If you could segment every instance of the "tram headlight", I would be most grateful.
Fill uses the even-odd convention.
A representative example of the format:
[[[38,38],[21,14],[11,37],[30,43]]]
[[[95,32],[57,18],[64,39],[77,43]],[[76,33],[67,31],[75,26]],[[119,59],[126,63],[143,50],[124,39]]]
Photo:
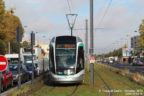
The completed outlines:
[[[70,70],[70,68],[67,72],[68,75],[71,75],[75,73],[74,70]]]

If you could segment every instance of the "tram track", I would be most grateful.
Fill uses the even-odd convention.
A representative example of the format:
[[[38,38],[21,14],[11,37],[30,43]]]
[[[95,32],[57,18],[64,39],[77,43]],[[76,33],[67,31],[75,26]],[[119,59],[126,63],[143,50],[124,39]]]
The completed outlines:
[[[48,90],[49,92],[53,91],[56,87],[54,86]]]
[[[115,79],[117,81],[119,81],[123,84],[130,88],[130,89],[135,90],[135,92],[139,94],[139,95],[137,96],[143,96],[141,95],[140,94],[140,92],[137,92],[137,89],[129,84],[123,81],[118,78],[112,78]],[[105,69],[104,71],[106,72]]]
[[[68,96],[73,96],[76,92],[78,89],[79,85],[75,85],[75,87],[71,94]]]
[[[141,95],[140,94],[140,92],[137,92],[137,90],[136,88],[127,83],[123,81],[118,78],[112,78],[115,79],[117,81],[119,81],[123,84],[130,88],[131,89],[136,91],[137,94],[138,93],[139,95],[137,96],[143,96]],[[105,70],[104,69],[104,71],[105,71]]]
[[[114,78],[114,79],[119,81],[123,83],[123,84],[127,86],[131,89],[136,91],[136,93],[138,93],[139,95],[137,96],[143,96],[141,95],[140,94],[140,92],[137,92],[136,87],[135,89],[133,86],[132,86],[121,80],[117,78]]]
[[[109,93],[109,95],[107,96],[112,96],[112,94],[111,90],[109,86],[100,75],[96,70],[94,71],[98,77],[103,83],[107,89]]]

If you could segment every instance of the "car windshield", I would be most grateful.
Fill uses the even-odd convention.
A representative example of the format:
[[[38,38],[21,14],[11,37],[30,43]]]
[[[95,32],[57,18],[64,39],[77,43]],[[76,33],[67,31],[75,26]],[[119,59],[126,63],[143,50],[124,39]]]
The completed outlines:
[[[142,62],[144,62],[144,59],[142,58],[139,60]]]
[[[7,58],[7,61],[12,64],[14,64],[18,63],[18,58]]]
[[[135,61],[140,62],[144,62],[144,60],[142,58],[138,58],[136,59],[135,60]]]
[[[76,60],[76,48],[56,48],[56,60],[57,68],[74,68]]]
[[[18,65],[9,65],[9,70],[12,71],[17,71],[18,67]]]
[[[32,56],[31,55],[29,56],[24,56],[24,60],[27,61],[32,61]]]

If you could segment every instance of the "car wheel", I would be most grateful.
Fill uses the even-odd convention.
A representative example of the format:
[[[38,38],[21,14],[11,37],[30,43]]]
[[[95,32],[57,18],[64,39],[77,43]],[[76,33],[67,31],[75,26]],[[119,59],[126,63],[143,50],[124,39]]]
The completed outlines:
[[[29,81],[29,75],[27,75],[27,81]]]

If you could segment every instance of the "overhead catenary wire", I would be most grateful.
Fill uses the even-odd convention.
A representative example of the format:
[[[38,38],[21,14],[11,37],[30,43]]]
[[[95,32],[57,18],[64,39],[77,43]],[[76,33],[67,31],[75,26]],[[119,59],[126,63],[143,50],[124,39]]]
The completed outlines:
[[[99,23],[98,22],[98,26],[102,23],[110,7],[112,2],[112,0],[109,0],[111,1],[107,4],[109,5],[107,6],[103,16],[102,17]]]

